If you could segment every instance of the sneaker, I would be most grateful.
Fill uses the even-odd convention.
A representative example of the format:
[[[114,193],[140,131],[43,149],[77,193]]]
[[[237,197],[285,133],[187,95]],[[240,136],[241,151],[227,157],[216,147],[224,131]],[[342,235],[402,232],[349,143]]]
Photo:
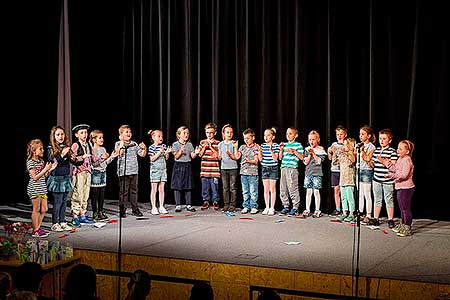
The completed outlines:
[[[151,210],[151,214],[154,215],[159,215],[159,212],[157,207],[153,207]]]
[[[349,214],[346,218],[343,219],[344,222],[354,222],[355,218],[353,214]]]
[[[109,219],[108,215],[103,211],[102,210],[99,214],[100,216],[100,220],[105,220]]]
[[[63,230],[60,225],[59,223],[56,223],[52,225],[51,230],[52,231],[56,232],[60,232],[63,231]]]
[[[49,234],[49,233],[41,229],[39,229],[37,230],[32,232],[32,237],[39,238],[47,237]]]
[[[202,204],[201,210],[207,210],[209,207],[209,202],[208,201],[204,201],[203,206]]]
[[[213,205],[213,206],[215,210],[219,210],[219,206],[218,202],[214,202]]]
[[[138,209],[140,208],[136,208],[132,210],[132,215],[136,216],[137,217],[142,217],[143,215],[143,213]]]
[[[388,227],[391,229],[395,227],[395,221],[391,219],[390,219],[386,222],[388,223]]]
[[[311,216],[311,214],[309,210],[304,210],[302,214],[306,219],[308,217]]]
[[[335,210],[337,209],[333,210],[331,214],[329,215],[331,216],[335,216],[336,217],[342,214],[342,211],[340,210]]]
[[[366,225],[370,222],[370,218],[367,216],[366,216],[361,220],[361,224]]]
[[[299,209],[292,208],[288,214],[288,216],[299,216],[300,214],[298,210]]]
[[[262,215],[267,215],[269,211],[269,207],[267,207],[262,211]]]
[[[380,224],[379,219],[374,218],[373,221],[373,225],[371,225],[377,227],[380,226]]]
[[[343,221],[349,216],[349,214],[343,213],[338,216],[337,217],[338,220]]]
[[[94,221],[100,221],[101,219],[101,214],[99,212],[95,212],[94,214],[93,212],[93,217]]]
[[[81,225],[80,221],[78,217],[73,217],[72,222],[71,220],[71,225],[74,227],[81,227]]]
[[[241,214],[246,214],[250,211],[249,210],[248,208],[244,208],[241,210]]]
[[[268,214],[267,215],[271,216],[275,215],[275,211],[274,208],[269,208]]]
[[[412,231],[411,226],[407,225],[403,225],[399,232],[398,231],[397,236],[403,237],[410,236],[412,235]]]
[[[193,206],[189,205],[187,205],[186,208],[187,211],[191,212],[195,212],[196,210]]]
[[[279,214],[282,215],[287,215],[289,212],[290,211],[288,207],[284,207],[280,212]]]
[[[250,214],[257,214],[258,213],[258,209],[257,208],[253,208],[250,210]]]
[[[230,212],[235,212],[236,209],[234,208],[236,207],[230,206],[228,210]]]
[[[314,218],[319,218],[323,215],[322,214],[320,210],[316,210],[312,216]]]
[[[175,209],[175,212],[181,212],[182,210],[180,205],[177,205]]]
[[[71,231],[72,229],[71,225],[70,227],[66,222],[62,222],[64,223],[60,223],[60,226],[63,231]]]
[[[168,214],[168,212],[165,208],[164,206],[160,206],[159,209],[159,213],[162,214]]]
[[[79,218],[80,223],[85,224],[94,224],[95,222],[91,219],[84,215]]]
[[[397,233],[403,228],[404,224],[402,224],[401,222],[399,223],[394,227],[391,229],[393,232]]]

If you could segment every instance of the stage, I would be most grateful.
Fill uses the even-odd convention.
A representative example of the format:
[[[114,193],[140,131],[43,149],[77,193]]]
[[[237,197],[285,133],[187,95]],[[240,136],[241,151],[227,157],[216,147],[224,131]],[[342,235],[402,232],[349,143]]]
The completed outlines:
[[[139,219],[129,214],[123,221],[121,228],[121,251],[124,256],[147,256],[153,258],[170,259],[253,267],[327,274],[334,276],[354,277],[356,273],[356,256],[358,227],[347,223],[339,223],[327,215],[320,218],[310,218],[304,219],[277,215],[273,216],[242,214],[236,212],[234,216],[228,216],[221,212],[210,209],[202,212],[198,206],[196,213],[184,211],[175,214],[173,205],[166,205],[170,214],[154,216],[150,214],[149,204],[139,203],[145,217]],[[373,279],[407,281],[425,285],[434,284],[440,292],[450,292],[450,222],[424,219],[416,219],[413,224],[414,236],[399,238],[382,222],[379,230],[373,230],[361,225],[359,231],[360,237],[359,250],[359,276]],[[100,252],[115,256],[118,251],[119,223],[113,221],[100,228],[90,225],[85,225],[64,237],[62,233],[51,233],[48,240],[57,239],[87,253]],[[2,222],[29,221],[30,206],[26,205],[0,206]],[[118,220],[117,201],[107,200],[106,208],[111,220]],[[51,204],[42,227],[49,229],[51,225]]]

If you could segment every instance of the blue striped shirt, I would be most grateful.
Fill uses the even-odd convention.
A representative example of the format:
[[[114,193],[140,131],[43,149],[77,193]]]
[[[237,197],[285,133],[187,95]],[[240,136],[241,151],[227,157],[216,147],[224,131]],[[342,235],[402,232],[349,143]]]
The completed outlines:
[[[280,149],[279,145],[277,143],[273,143],[271,146],[266,143],[261,144],[262,156],[261,165],[264,167],[271,167],[278,166],[278,161],[273,159],[272,154],[271,150],[270,152],[270,147],[272,146],[273,153],[274,153],[278,156]]]

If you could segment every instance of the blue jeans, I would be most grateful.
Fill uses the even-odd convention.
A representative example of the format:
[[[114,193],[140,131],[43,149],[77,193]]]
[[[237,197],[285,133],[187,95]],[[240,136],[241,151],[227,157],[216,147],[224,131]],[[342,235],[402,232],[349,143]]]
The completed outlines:
[[[219,196],[218,192],[218,188],[219,178],[213,177],[201,177],[202,195],[203,201],[208,202],[212,201],[218,203],[220,199]]]
[[[52,215],[52,222],[53,224],[60,223],[65,223],[65,218],[67,202],[68,192],[53,192],[52,194],[54,198],[53,208]]]
[[[258,188],[259,176],[255,176],[241,175],[241,181],[243,197],[243,208],[247,208],[250,209],[254,208],[258,208],[257,199],[258,201]]]

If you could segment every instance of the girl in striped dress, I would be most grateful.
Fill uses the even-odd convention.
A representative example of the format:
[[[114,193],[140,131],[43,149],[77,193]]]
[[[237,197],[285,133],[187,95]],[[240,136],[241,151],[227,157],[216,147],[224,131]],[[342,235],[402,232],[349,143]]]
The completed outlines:
[[[27,193],[32,202],[32,212],[31,216],[32,228],[33,229],[32,234],[33,237],[44,237],[48,236],[48,232],[40,228],[44,217],[48,209],[47,200],[48,199],[47,195],[46,178],[50,173],[50,172],[56,168],[57,164],[56,162],[51,163],[49,162],[45,163],[43,159],[44,152],[42,140],[34,139],[27,144],[27,158],[26,165],[30,178],[27,188]]]

